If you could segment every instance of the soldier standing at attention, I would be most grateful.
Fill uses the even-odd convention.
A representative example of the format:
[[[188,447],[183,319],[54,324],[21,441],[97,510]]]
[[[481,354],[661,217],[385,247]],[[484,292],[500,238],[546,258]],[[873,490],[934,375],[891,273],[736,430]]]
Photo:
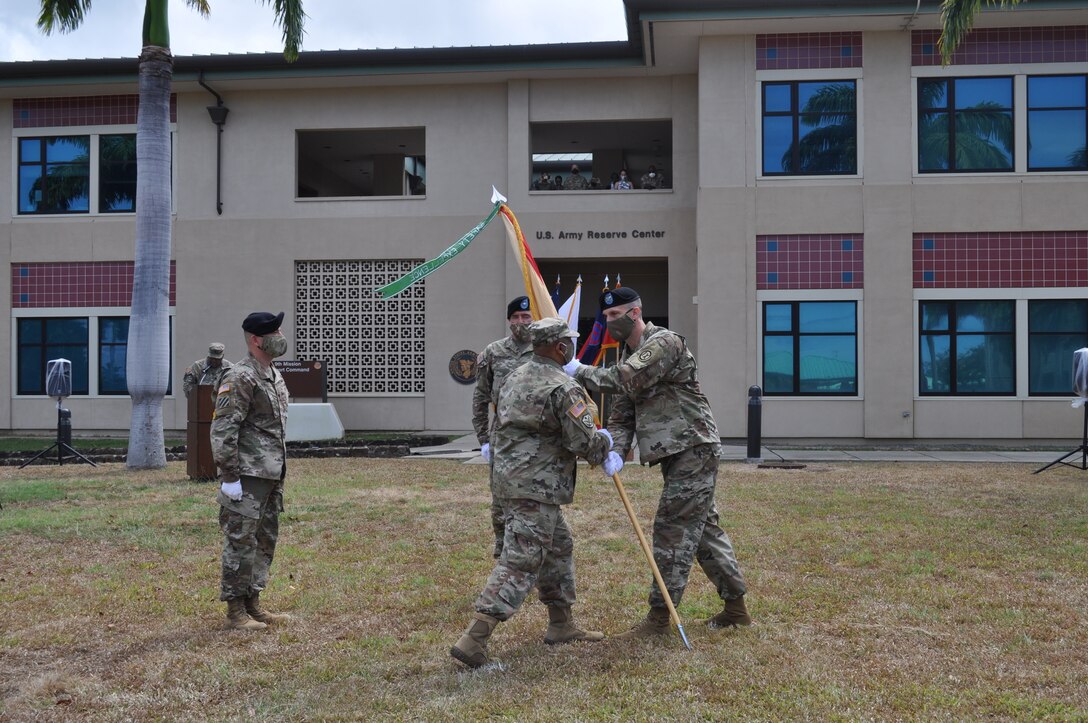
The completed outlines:
[[[232,366],[231,362],[224,359],[225,346],[221,343],[212,343],[209,347],[207,358],[193,362],[186,370],[183,377],[183,390],[187,399],[190,395],[193,389],[200,384],[207,384],[217,388],[224,373]]]
[[[287,352],[288,341],[279,330],[284,313],[255,312],[247,316],[243,324],[248,355],[226,373],[220,384],[210,433],[213,456],[220,473],[221,487],[217,500],[220,505],[219,523],[225,538],[222,556],[221,600],[227,602],[229,626],[236,629],[261,630],[271,623],[281,623],[289,617],[262,610],[258,596],[265,589],[278,537],[278,517],[283,508],[283,487],[286,470],[285,436],[289,393],[281,375],[271,361]]]
[[[528,330],[532,317],[528,296],[519,296],[508,303],[507,312],[510,335],[488,344],[477,359],[477,379],[472,401],[472,423],[485,461],[492,463],[491,444],[491,424],[489,420],[489,407],[497,405],[500,391],[507,377],[532,356],[532,346]],[[503,546],[504,528],[502,504],[496,493],[494,477],[494,464],[490,470],[490,484],[492,496],[491,516],[495,539],[492,557],[499,558]]]
[[[485,645],[498,623],[513,616],[534,586],[549,612],[549,624],[544,640],[546,644],[602,640],[604,634],[580,630],[572,621],[571,607],[575,601],[573,538],[559,506],[573,500],[577,456],[600,465],[612,447],[610,433],[595,428],[584,390],[564,373],[562,365],[573,359],[576,335],[562,319],[548,318],[530,324],[534,356],[510,375],[500,392],[493,440],[496,448],[494,477],[506,509],[505,541],[500,556],[475,604],[476,613],[466,632],[449,651],[454,658],[474,669],[490,662]]]
[[[658,327],[642,319],[642,302],[637,292],[627,286],[602,293],[599,301],[611,336],[625,345],[619,364],[605,368],[590,367],[573,360],[564,367],[578,382],[616,394],[607,427],[615,436],[616,459],[610,454],[604,469],[608,475],[618,472],[637,432],[641,460],[661,467],[664,485],[653,527],[654,557],[675,606],[679,605],[693,562],[697,560],[724,602],[724,610],[706,622],[712,628],[752,624],[743,599],[747,589],[729,537],[719,525],[719,515],[714,500],[721,442],[708,401],[699,388],[696,362],[683,337],[663,327]],[[649,599],[650,609],[645,621],[618,639],[668,634],[670,618],[662,594],[654,582]]]

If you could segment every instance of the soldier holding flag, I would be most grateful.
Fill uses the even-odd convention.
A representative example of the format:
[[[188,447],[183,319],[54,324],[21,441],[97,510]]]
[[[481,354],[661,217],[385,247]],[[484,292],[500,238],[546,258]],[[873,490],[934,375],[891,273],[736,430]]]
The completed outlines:
[[[574,359],[563,368],[580,383],[615,395],[607,427],[614,437],[617,456],[610,455],[605,470],[609,474],[619,471],[637,433],[641,461],[661,466],[664,484],[653,528],[653,554],[673,603],[679,605],[693,562],[698,561],[724,602],[724,610],[707,622],[712,628],[751,624],[744,599],[747,588],[728,536],[720,526],[714,499],[720,451],[720,439],[708,401],[699,388],[696,361],[682,336],[643,320],[641,296],[628,286],[602,292],[600,302],[610,335],[624,345],[619,364],[605,368],[589,367]],[[639,638],[668,634],[670,617],[661,591],[654,583],[649,599],[650,609],[644,622],[618,638]]]

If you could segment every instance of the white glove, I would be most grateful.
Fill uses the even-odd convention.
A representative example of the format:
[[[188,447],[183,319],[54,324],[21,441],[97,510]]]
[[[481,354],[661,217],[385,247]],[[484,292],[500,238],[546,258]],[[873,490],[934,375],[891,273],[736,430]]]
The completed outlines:
[[[601,428],[596,430],[599,434],[605,437],[608,441],[609,445],[609,449],[611,449],[614,443],[611,435],[609,431],[605,428]]]
[[[481,455],[486,462],[491,462],[491,455],[490,444],[485,442],[481,445],[480,452]]]
[[[225,482],[221,484],[221,492],[233,501],[240,501],[243,496],[243,489],[240,480],[237,480],[229,483]]]
[[[616,451],[610,451],[602,464],[602,469],[607,476],[611,477],[617,474],[624,467],[624,462],[621,456]]]
[[[573,378],[580,367],[585,366],[576,358],[562,367],[567,374]]]

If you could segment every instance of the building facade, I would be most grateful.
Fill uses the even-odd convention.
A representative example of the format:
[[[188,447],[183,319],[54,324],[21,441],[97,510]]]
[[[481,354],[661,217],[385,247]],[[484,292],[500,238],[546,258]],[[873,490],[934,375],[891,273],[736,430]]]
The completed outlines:
[[[216,340],[233,360],[245,352],[239,323],[250,310],[284,310],[290,358],[326,361],[331,399],[347,429],[467,430],[472,387],[455,380],[450,360],[505,334],[505,301],[521,292],[521,277],[498,223],[485,229],[462,255],[400,296],[382,302],[373,290],[446,248],[488,214],[492,184],[506,194],[547,279],[560,275],[564,297],[584,277],[583,326],[591,321],[604,274],[642,291],[647,314],[686,336],[701,364],[701,377],[724,437],[743,437],[748,386],[765,389],[763,435],[784,438],[957,439],[1054,439],[1080,436],[1081,412],[1070,407],[1072,352],[1088,342],[1088,2],[1058,2],[984,14],[949,66],[939,63],[936,2],[627,1],[628,42],[504,47],[314,52],[290,66],[277,54],[178,57],[171,124],[173,157],[172,386],[164,411],[167,428],[185,428],[181,373]],[[0,299],[0,335],[11,347],[0,359],[0,429],[49,429],[56,409],[44,392],[44,361],[61,356],[74,361],[73,413],[77,430],[124,430],[131,413],[123,377],[134,242],[136,63],[128,59],[0,63],[0,164]],[[220,127],[209,116],[215,93],[229,111]],[[623,168],[633,189],[608,188]],[[570,188],[574,164],[586,187]]]

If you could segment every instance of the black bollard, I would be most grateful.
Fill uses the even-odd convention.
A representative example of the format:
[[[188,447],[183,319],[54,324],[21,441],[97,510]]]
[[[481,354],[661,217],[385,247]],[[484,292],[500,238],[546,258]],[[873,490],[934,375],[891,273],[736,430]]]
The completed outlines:
[[[762,391],[759,386],[754,385],[749,388],[747,431],[747,463],[759,463],[763,461],[761,455],[761,409],[762,405],[761,398]]]

